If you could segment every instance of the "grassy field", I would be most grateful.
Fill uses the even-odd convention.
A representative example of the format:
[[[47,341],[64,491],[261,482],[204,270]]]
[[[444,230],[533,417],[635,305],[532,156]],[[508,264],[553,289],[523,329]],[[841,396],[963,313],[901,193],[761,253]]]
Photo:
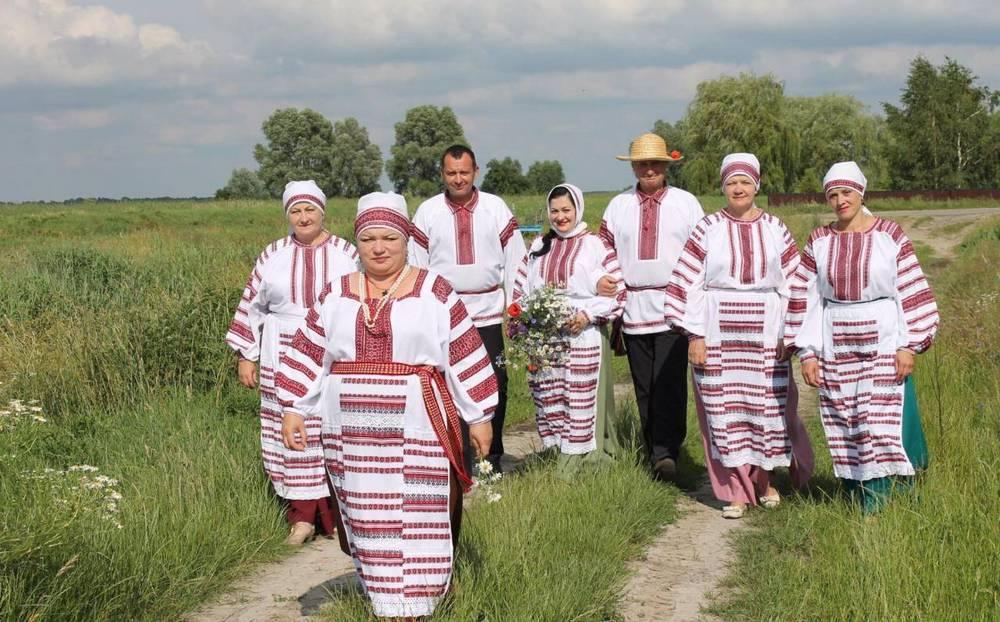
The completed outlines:
[[[0,207],[0,378],[0,620],[157,620],[177,618],[255,564],[283,555],[284,521],[260,467],[256,394],[235,384],[232,356],[221,341],[249,269],[263,245],[285,233],[280,208],[274,202],[231,202],[223,203],[143,203]],[[619,536],[633,543],[671,517],[674,494],[659,486],[645,491],[646,519],[621,525]],[[533,415],[523,376],[515,372],[511,380],[511,424],[529,420]],[[329,210],[328,226],[344,236],[351,230],[355,204],[333,200]],[[627,467],[589,485],[578,501],[604,495],[606,486],[628,475]],[[566,525],[562,510],[542,504],[533,511],[537,522]],[[511,480],[506,508],[533,502],[533,494],[519,493],[521,483]],[[523,483],[525,491],[535,490],[547,476],[543,467]],[[595,595],[606,595],[616,582],[593,584]],[[467,533],[478,533],[474,520]]]
[[[236,385],[231,355],[221,341],[251,264],[264,244],[285,233],[278,202],[92,204],[0,206],[0,434],[0,620],[159,620],[176,618],[255,564],[282,556],[283,518],[260,468],[255,394]],[[768,563],[768,573],[749,566],[735,576],[765,580],[782,567],[781,602],[761,599],[758,585],[734,585],[733,600],[720,604],[727,617],[786,618],[788,603],[812,602],[795,586],[812,587],[814,596],[847,585],[870,586],[890,617],[903,617],[902,591],[892,588],[889,562],[875,574],[849,568],[859,555],[876,554],[857,540],[886,542],[880,552],[899,550],[894,563],[912,565],[910,545],[935,564],[904,584],[920,608],[955,603],[958,612],[978,612],[983,604],[996,602],[997,429],[996,330],[988,320],[998,309],[993,263],[1000,259],[995,227],[962,256],[961,273],[945,272],[935,284],[945,306],[946,327],[940,345],[922,360],[918,369],[935,464],[915,508],[901,503],[871,527],[839,502],[826,502],[822,479],[813,496],[766,518],[763,539],[749,539],[742,563]],[[570,487],[554,479],[545,461],[503,484],[504,501],[470,511],[457,578],[459,593],[442,611],[441,619],[466,619],[474,607],[486,607],[494,618],[517,619],[526,612],[545,612],[546,619],[604,620],[612,616],[624,562],[672,515],[676,489],[651,484],[642,471],[627,461]],[[511,375],[510,423],[529,420],[533,412],[522,375]],[[797,236],[827,218],[822,207],[782,209]],[[329,228],[346,236],[354,215],[354,202],[337,200],[329,204]],[[515,197],[510,200],[525,223],[542,215],[542,197]],[[588,195],[587,221],[596,224],[611,194]],[[809,558],[825,581],[812,586],[794,562]],[[356,596],[347,595],[330,616],[359,612]],[[924,582],[964,580],[953,595]],[[624,359],[615,359],[617,380],[628,381]],[[992,566],[973,555],[992,545]],[[834,618],[856,610],[830,605]],[[722,204],[714,197],[703,200],[708,212]]]
[[[752,529],[736,540],[738,559],[724,591],[710,611],[725,620],[996,620],[1000,606],[1000,401],[1000,330],[995,319],[1000,312],[1000,218],[985,222],[962,246],[955,262],[945,265],[921,251],[923,265],[932,266],[930,277],[941,309],[942,325],[936,345],[918,360],[915,376],[924,426],[931,452],[931,468],[920,478],[915,493],[897,499],[882,513],[868,518],[843,498],[834,476],[817,416],[807,420],[817,457],[817,473],[808,491],[773,512],[752,513]]]

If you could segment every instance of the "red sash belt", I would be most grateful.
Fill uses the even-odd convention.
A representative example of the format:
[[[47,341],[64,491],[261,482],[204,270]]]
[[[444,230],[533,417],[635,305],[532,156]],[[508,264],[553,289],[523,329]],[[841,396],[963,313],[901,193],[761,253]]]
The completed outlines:
[[[665,290],[667,286],[666,284],[662,285],[640,286],[635,286],[626,284],[626,290],[636,292],[640,291],[655,290]]]
[[[457,291],[455,292],[461,295],[473,295],[490,293],[499,290],[501,286],[498,284],[491,287],[484,289],[480,290],[462,291]]]
[[[432,427],[465,492],[471,490],[473,482],[469,474],[465,471],[463,446],[459,424],[459,415],[442,373],[435,367],[427,365],[415,365],[393,362],[333,362],[330,370],[332,374],[348,375],[406,376],[416,375],[420,380],[422,394]],[[440,405],[435,395],[435,387],[441,399]]]

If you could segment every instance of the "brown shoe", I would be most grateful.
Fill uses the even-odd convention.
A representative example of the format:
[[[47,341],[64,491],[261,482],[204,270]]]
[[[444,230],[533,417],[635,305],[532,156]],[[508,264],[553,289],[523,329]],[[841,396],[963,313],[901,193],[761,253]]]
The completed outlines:
[[[654,465],[653,470],[656,477],[661,480],[667,481],[671,481],[675,478],[677,469],[675,459],[670,457],[666,457],[657,461]]]
[[[284,542],[286,545],[299,547],[303,545],[308,541],[312,539],[315,534],[315,526],[310,523],[300,521],[295,523],[291,528],[288,536]]]

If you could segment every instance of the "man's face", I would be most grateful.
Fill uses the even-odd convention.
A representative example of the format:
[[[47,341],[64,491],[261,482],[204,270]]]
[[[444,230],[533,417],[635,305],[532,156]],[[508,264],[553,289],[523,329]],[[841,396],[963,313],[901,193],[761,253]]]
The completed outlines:
[[[442,178],[451,199],[457,202],[462,203],[472,196],[475,180],[479,169],[468,154],[463,154],[461,158],[455,158],[446,154],[443,159]]]
[[[640,190],[646,193],[653,193],[666,186],[666,171],[668,163],[664,161],[646,160],[641,161],[634,161],[631,163],[634,174],[639,183]]]

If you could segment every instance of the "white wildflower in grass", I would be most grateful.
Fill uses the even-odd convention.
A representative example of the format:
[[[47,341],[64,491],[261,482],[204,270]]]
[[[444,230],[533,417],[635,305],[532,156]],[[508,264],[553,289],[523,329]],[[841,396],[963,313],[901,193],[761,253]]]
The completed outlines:
[[[29,400],[26,402],[20,399],[11,399],[4,408],[0,408],[0,432],[10,431],[22,424],[26,423],[33,424],[44,424],[49,421],[42,415],[43,411],[42,407],[37,405],[38,400]]]
[[[501,494],[494,490],[493,485],[502,479],[502,473],[496,471],[491,463],[487,459],[482,459],[474,465],[473,483],[475,490],[480,490],[490,504],[498,501],[502,498]]]
[[[82,464],[71,466],[63,470],[49,468],[28,473],[28,477],[48,481],[55,503],[70,512],[84,514],[94,514],[118,529],[124,528],[119,520],[120,506],[123,496],[117,488],[120,483],[118,479],[99,474],[99,468],[91,465]]]

